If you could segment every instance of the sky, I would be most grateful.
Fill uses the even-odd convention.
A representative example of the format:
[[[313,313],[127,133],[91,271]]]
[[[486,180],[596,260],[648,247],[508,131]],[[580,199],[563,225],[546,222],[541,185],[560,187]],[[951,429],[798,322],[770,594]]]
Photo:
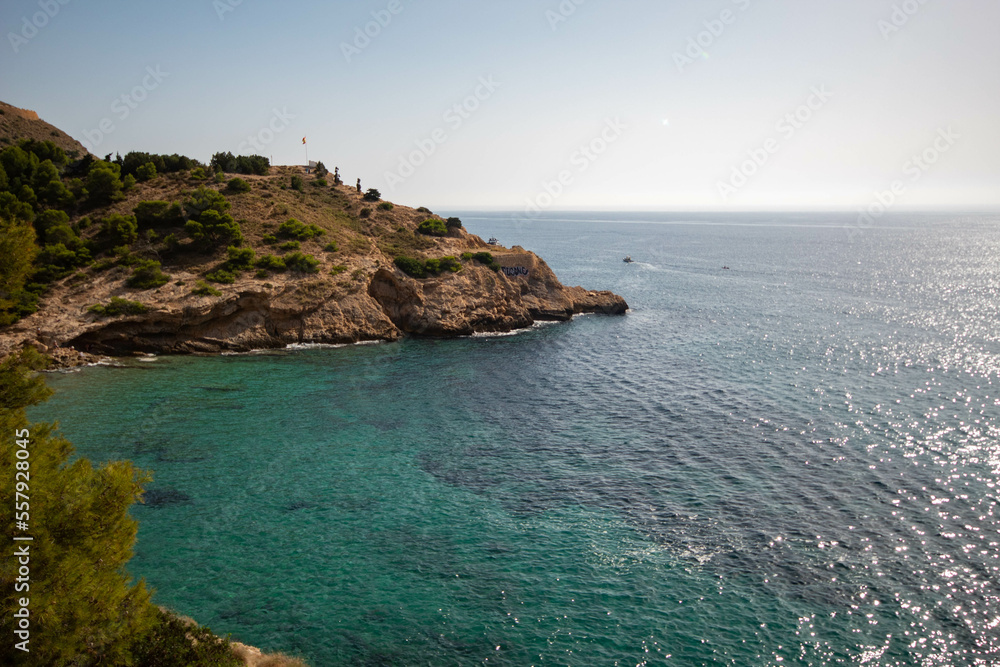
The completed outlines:
[[[478,0],[289,0],[281,3],[258,0],[5,0],[0,7],[0,101],[34,110],[100,155],[133,150],[184,154],[207,162],[216,151],[265,155],[278,165],[317,160],[400,204],[441,208],[528,210],[879,210],[1000,210],[1000,4],[994,0]]]

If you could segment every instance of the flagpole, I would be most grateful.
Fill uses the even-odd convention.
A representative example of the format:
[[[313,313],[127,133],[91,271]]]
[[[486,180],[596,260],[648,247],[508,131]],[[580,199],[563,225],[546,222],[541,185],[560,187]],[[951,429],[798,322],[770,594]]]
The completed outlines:
[[[306,161],[305,165],[307,170],[307,172],[309,167],[308,152],[308,145],[306,139],[306,137],[303,137],[303,144],[305,147],[305,153]]]

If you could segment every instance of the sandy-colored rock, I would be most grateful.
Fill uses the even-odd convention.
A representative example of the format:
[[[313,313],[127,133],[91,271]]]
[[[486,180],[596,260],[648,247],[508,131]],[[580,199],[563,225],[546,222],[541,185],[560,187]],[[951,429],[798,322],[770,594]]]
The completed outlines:
[[[193,297],[185,286],[168,285],[142,294],[148,312],[138,315],[101,318],[87,311],[86,304],[107,302],[112,296],[135,297],[121,287],[121,277],[111,272],[83,285],[60,287],[40,311],[9,328],[0,340],[0,355],[27,344],[56,350],[56,364],[66,367],[92,362],[100,355],[122,356],[137,353],[180,354],[207,354],[284,347],[290,344],[341,344],[365,341],[393,341],[407,334],[438,337],[461,336],[481,332],[509,331],[530,326],[535,320],[567,320],[579,313],[622,314],[628,306],[619,295],[563,286],[542,259],[520,247],[506,253],[503,248],[492,248],[503,269],[497,272],[475,262],[465,262],[461,271],[418,280],[407,275],[388,262],[371,263],[363,274],[346,285],[331,278],[287,274],[265,288],[257,281],[242,280],[219,297]]]

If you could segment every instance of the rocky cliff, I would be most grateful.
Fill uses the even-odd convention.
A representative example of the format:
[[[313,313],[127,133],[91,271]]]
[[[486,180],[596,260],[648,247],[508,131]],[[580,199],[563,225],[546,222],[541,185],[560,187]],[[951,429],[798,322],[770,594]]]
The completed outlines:
[[[232,285],[217,285],[220,296],[195,296],[190,287],[200,275],[189,271],[173,272],[174,282],[154,290],[129,290],[123,283],[128,271],[112,271],[88,279],[66,280],[47,296],[40,311],[9,328],[3,336],[6,348],[31,343],[50,348],[65,348],[58,356],[70,360],[69,349],[91,354],[125,355],[135,352],[167,353],[212,353],[281,347],[298,343],[336,344],[378,340],[393,341],[407,334],[442,337],[504,331],[527,327],[537,320],[567,320],[577,313],[623,314],[628,306],[617,294],[564,287],[540,257],[517,248],[513,251],[491,247],[494,257],[502,260],[507,254],[531,265],[528,274],[512,277],[470,261],[459,271],[419,280],[404,274],[389,258],[377,251],[351,258],[354,268],[345,280],[328,275],[289,274],[269,277],[265,280],[242,278]],[[107,302],[115,296],[138,300],[149,310],[140,314],[102,318],[88,311],[88,306]],[[463,247],[479,248],[485,246],[479,238],[464,234],[456,240]]]

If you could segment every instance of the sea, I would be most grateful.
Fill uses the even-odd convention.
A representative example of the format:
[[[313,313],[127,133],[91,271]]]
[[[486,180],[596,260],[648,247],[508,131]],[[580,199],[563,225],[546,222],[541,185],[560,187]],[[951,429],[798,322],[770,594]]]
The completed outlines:
[[[735,665],[1000,665],[1000,215],[896,213],[859,227],[856,214],[703,214],[551,212],[532,216],[453,210],[473,233],[538,252],[565,284],[621,293],[631,306],[626,316],[589,315],[506,334],[326,348],[298,348],[214,357],[148,357],[47,376],[55,396],[29,413],[34,420],[57,420],[79,454],[97,462],[128,459],[154,475],[143,504],[132,509],[140,527],[129,572],[155,588],[155,601],[246,644],[303,657],[314,667],[346,665]]]

